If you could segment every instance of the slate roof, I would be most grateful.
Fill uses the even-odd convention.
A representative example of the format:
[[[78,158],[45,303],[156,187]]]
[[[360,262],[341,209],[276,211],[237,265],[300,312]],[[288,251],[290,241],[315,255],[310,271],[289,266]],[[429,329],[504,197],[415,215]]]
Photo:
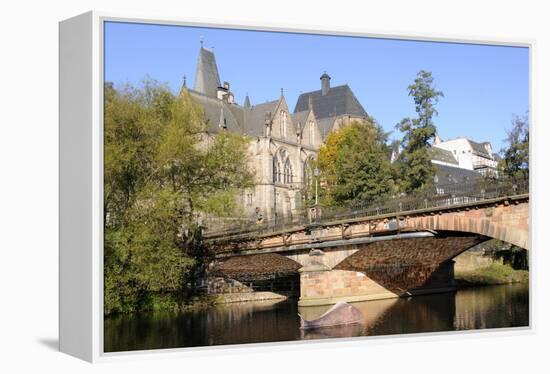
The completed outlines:
[[[430,154],[430,158],[435,161],[438,161],[457,165],[459,164],[457,160],[451,151],[447,150],[437,147],[434,146],[429,149]]]
[[[454,184],[462,184],[476,179],[481,178],[481,174],[472,170],[449,166],[446,165],[434,164],[436,171],[436,178],[435,183],[438,188],[448,186]]]
[[[223,129],[223,125],[225,125],[227,130],[230,131],[240,133],[245,133],[245,130],[243,126],[243,108],[237,105],[231,104],[219,99],[210,97],[199,92],[189,90],[191,97],[200,105],[204,112],[204,116],[208,123],[210,132],[216,133]]]
[[[228,131],[254,136],[260,136],[264,135],[264,128],[266,116],[269,112],[272,117],[280,100],[271,101],[246,108],[237,104],[230,104],[226,101],[213,98],[193,90],[189,90],[190,95],[203,110],[205,118],[209,124],[209,132],[216,133],[223,129],[224,124]]]
[[[330,87],[326,95],[322,95],[322,90],[319,90],[301,94],[299,97],[294,110],[295,113],[308,110],[309,106],[309,97],[311,97],[313,112],[318,120],[326,118],[347,115],[358,117],[366,117],[367,113],[354,95],[348,84],[334,87]]]
[[[270,116],[271,118],[275,113],[276,108],[280,100],[275,100],[268,102],[264,103],[255,105],[249,108],[244,108],[244,125],[245,133],[249,135],[256,136],[262,136],[264,132],[265,121],[267,113],[271,113]]]
[[[305,123],[309,114],[309,110],[304,110],[306,111],[297,112],[290,115],[292,120],[292,122],[296,127],[298,130],[302,131],[305,125]]]
[[[492,159],[492,155],[490,154],[482,143],[478,143],[474,141],[467,139],[468,142],[472,148],[474,154],[483,157]]]
[[[201,47],[197,64],[195,77],[194,90],[195,91],[214,98],[217,96],[217,90],[221,85],[218,71],[215,56],[212,50]]]
[[[326,137],[331,131],[334,124],[334,122],[336,118],[334,117],[330,117],[326,118],[318,119],[317,122],[322,139],[324,140]]]

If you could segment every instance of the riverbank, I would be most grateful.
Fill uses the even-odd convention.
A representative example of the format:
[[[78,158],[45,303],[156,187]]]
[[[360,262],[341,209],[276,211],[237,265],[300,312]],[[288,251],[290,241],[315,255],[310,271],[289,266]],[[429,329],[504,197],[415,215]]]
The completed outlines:
[[[529,272],[526,270],[515,270],[509,265],[495,262],[485,266],[471,270],[455,270],[455,280],[457,287],[465,287],[487,285],[493,285],[517,283],[526,283],[529,279]]]

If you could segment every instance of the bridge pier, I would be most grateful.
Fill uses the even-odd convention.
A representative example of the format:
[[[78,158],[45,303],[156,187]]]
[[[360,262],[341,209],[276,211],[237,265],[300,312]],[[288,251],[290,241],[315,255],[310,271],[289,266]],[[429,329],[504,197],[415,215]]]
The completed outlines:
[[[455,289],[454,276],[454,261],[450,260],[441,264],[427,265],[418,264],[410,266],[395,264],[376,269],[367,270],[366,272],[375,273],[374,279],[370,277],[364,272],[334,269],[320,265],[309,265],[300,269],[300,297],[297,305],[302,307],[309,306],[330,305],[339,301],[354,302],[385,299],[398,297],[451,291]],[[383,282],[375,280],[377,278],[385,278]]]
[[[311,252],[300,271],[300,293],[299,306],[309,306],[333,304],[339,301],[355,302],[451,291],[455,289],[454,276],[454,264],[453,257],[484,240],[481,236],[470,235],[451,236],[399,239],[349,246],[335,247],[325,252],[317,250]],[[342,260],[335,263],[335,259]],[[343,253],[347,254],[342,258]]]
[[[298,305],[301,307],[333,304],[339,301],[355,302],[450,291],[454,289],[454,257],[486,239],[482,236],[455,232],[441,232],[436,235],[395,235],[393,239],[380,237],[367,240],[362,242],[358,240],[343,240],[333,241],[334,246],[328,246],[327,242],[318,244],[319,248],[306,247],[302,249],[285,247],[286,251],[258,254],[250,254],[225,257],[217,267],[220,274],[232,279],[271,280],[292,274],[296,274],[300,289]]]

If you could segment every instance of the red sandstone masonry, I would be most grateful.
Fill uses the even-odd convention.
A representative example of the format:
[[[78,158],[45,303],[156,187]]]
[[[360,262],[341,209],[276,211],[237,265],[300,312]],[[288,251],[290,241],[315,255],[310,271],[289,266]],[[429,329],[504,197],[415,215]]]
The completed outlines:
[[[467,232],[475,233],[502,240],[529,250],[529,209],[527,203],[504,205],[503,204],[493,207],[456,212],[450,212],[439,215],[431,216],[424,216],[408,217],[406,220],[406,226],[420,230],[445,230]]]
[[[361,273],[353,271],[336,270],[328,271],[302,273],[300,281],[301,294],[300,295],[302,299],[317,298],[326,298],[352,296],[374,294],[387,291],[368,277]]]

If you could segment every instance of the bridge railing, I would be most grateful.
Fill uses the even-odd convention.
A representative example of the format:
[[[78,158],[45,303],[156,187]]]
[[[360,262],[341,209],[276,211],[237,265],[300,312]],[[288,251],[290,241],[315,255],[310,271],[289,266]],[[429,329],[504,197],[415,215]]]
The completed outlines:
[[[364,201],[342,206],[321,207],[321,212],[320,216],[312,220],[307,210],[303,210],[299,214],[288,217],[273,217],[259,221],[249,220],[236,223],[219,222],[213,226],[207,227],[206,237],[220,237],[233,234],[240,234],[253,233],[260,235],[280,231],[294,227],[340,220],[368,217],[414,211],[425,209],[440,208],[479,202],[491,199],[528,193],[529,189],[528,180],[496,179],[479,178],[462,184],[453,183],[447,184],[438,184],[434,190],[428,192],[394,197],[383,201]]]

